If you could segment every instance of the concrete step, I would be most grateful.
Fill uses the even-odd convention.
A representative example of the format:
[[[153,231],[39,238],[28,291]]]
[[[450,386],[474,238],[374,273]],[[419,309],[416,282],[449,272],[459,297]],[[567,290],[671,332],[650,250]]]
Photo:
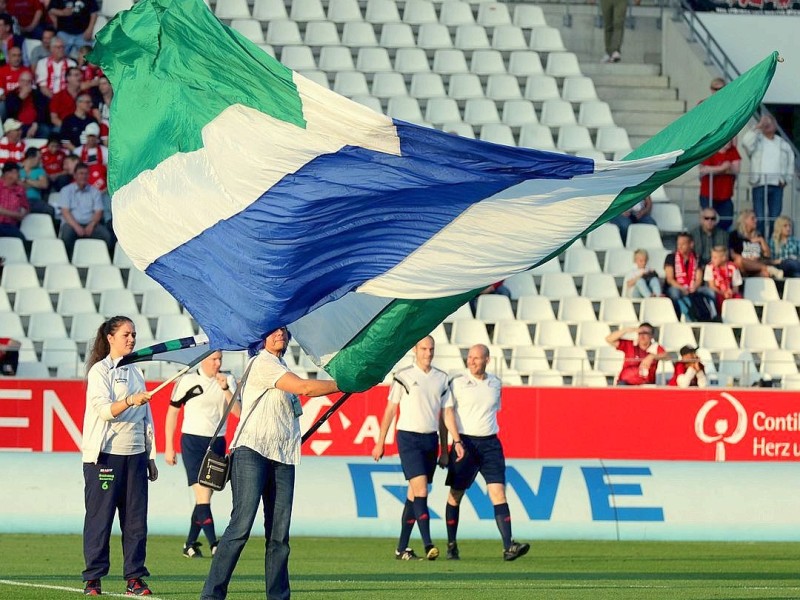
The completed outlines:
[[[661,75],[661,64],[643,64],[621,63],[608,64],[599,62],[598,57],[586,55],[578,56],[583,74],[594,78],[601,75],[647,76],[657,76]]]
[[[606,102],[610,102],[613,100],[677,100],[677,91],[669,88],[639,87],[641,88],[623,86],[607,85],[600,85],[595,79],[595,86],[599,97]]]
[[[596,86],[608,87],[612,86],[616,87],[637,88],[668,88],[669,84],[669,78],[665,76],[657,76],[653,75],[647,76],[639,76],[615,74],[597,74],[592,76]]]
[[[645,100],[635,99],[623,98],[621,99],[613,99],[608,101],[612,112],[632,111],[637,112],[642,112],[651,111],[655,112],[683,114],[686,110],[685,101],[677,100]]]
[[[675,113],[647,112],[622,111],[614,113],[615,123],[628,129],[640,126],[658,126],[662,128],[671,123],[682,115]]]

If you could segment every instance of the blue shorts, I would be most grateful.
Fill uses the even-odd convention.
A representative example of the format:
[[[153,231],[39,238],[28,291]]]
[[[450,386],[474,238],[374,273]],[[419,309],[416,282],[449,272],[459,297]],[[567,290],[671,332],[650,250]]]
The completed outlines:
[[[198,482],[198,476],[202,460],[208,448],[209,443],[211,440],[211,436],[201,436],[185,433],[181,435],[181,454],[187,477],[188,485],[191,486]],[[212,449],[216,454],[224,455],[226,450],[226,441],[223,436],[219,436],[214,442]]]
[[[424,474],[427,478],[428,483],[432,482],[438,457],[439,441],[437,433],[420,433],[398,430],[396,435],[400,460],[406,481]]]
[[[456,455],[454,450],[450,451],[448,466],[447,485],[457,490],[465,490],[470,487],[480,472],[487,484],[498,483],[505,485],[505,460],[502,445],[497,435],[485,436],[472,436],[462,435],[465,454],[461,461],[456,461]]]

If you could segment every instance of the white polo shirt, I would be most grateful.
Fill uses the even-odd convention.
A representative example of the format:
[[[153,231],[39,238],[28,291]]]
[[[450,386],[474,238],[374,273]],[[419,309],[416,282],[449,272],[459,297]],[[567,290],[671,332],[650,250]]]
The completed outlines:
[[[448,377],[445,372],[433,367],[426,373],[415,364],[395,372],[393,382],[390,388],[389,399],[392,403],[399,405],[400,414],[397,423],[398,430],[420,433],[438,432],[440,413],[449,394]]]
[[[201,387],[203,391],[200,395],[192,397],[183,404],[184,412],[182,426],[182,433],[199,436],[212,437],[228,404],[225,393],[220,386],[215,376],[207,377],[200,367],[198,369],[183,376],[174,388],[171,400],[171,404],[177,408],[182,408],[178,403],[190,389],[197,385]],[[236,387],[234,376],[227,375],[226,380],[231,393],[235,393]],[[220,429],[220,437],[225,435],[227,422]]]
[[[464,374],[455,376],[450,383],[450,396],[445,406],[454,408],[459,433],[472,436],[485,436],[496,435],[499,430],[497,415],[501,407],[501,380],[492,374],[486,373],[484,379],[477,379],[467,370]]]

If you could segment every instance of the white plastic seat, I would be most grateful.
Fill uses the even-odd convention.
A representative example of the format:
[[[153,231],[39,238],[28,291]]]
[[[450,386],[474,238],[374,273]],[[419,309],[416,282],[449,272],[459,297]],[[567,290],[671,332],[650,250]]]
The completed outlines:
[[[116,266],[121,269],[130,269],[134,266],[132,261],[122,248],[121,244],[117,244],[115,247],[112,259],[112,264]]]
[[[358,47],[377,46],[378,42],[372,24],[360,21],[351,21],[344,23],[341,40],[343,45],[351,47]]]
[[[456,319],[452,322],[451,339],[451,343],[463,347],[469,347],[475,344],[481,344],[488,345],[491,343],[485,325],[482,321],[475,319]]]
[[[265,40],[261,22],[258,20],[250,18],[240,18],[231,20],[231,28],[233,29],[249,40],[257,44],[265,43]]]
[[[607,376],[603,373],[591,370],[576,373],[572,381],[573,386],[594,388],[601,387],[608,387],[608,383]]]
[[[62,316],[53,312],[45,312],[43,313],[35,313],[30,316],[27,333],[27,337],[36,342],[44,341],[46,339],[62,339],[68,337]]]
[[[563,376],[559,372],[553,370],[545,371],[534,372],[529,375],[528,385],[532,387],[562,387],[564,384]]]
[[[457,122],[461,122],[461,115],[456,100],[449,98],[431,98],[427,104],[425,116],[426,121],[435,124],[440,124]]]
[[[535,124],[539,122],[532,102],[528,100],[520,99],[508,100],[503,104],[502,119],[503,122],[511,127],[521,127],[530,123]]]
[[[773,328],[771,326],[758,323],[756,324],[748,324],[742,327],[740,339],[740,347],[751,352],[759,352],[771,349],[778,349],[779,347]]]
[[[641,248],[650,250],[655,248],[664,249],[663,244],[658,226],[644,223],[633,223],[628,228],[626,242],[626,248],[632,250]],[[650,264],[655,265],[656,263],[651,259]],[[632,267],[629,265],[628,270]]]
[[[470,71],[475,74],[480,75],[506,74],[506,68],[501,53],[496,50],[477,50],[473,52],[470,64]]]
[[[516,274],[504,280],[503,285],[509,293],[513,301],[527,295],[538,295],[538,291],[535,284],[532,274],[528,271]]]
[[[745,387],[750,386],[760,379],[752,353],[747,350],[731,349],[727,349],[720,352],[720,358],[717,370],[718,378],[723,385],[737,385]]]
[[[491,44],[494,49],[505,52],[514,51],[527,50],[528,46],[521,28],[515,25],[509,24],[502,24],[494,27]]]
[[[604,272],[614,276],[623,276],[632,270],[634,264],[633,259],[633,251],[625,248],[611,248],[606,251],[604,262]]]
[[[548,100],[561,100],[556,80],[552,77],[542,74],[533,74],[528,76],[526,83],[524,94],[525,98],[533,101],[543,103]],[[570,111],[572,110],[570,104]]]
[[[252,17],[261,21],[269,22],[275,20],[288,20],[288,15],[283,0],[255,0]],[[336,0],[330,0],[333,2]]]
[[[599,250],[622,249],[624,246],[618,226],[612,223],[607,222],[588,233],[586,240],[586,247],[596,251]]]
[[[774,280],[766,277],[749,277],[744,282],[743,297],[757,306],[763,306],[766,302],[779,300],[781,299]],[[786,301],[787,290],[794,281],[800,282],[800,279],[787,279],[784,283],[784,298]]]
[[[631,146],[627,131],[624,128],[615,126],[598,127],[595,143],[595,147],[599,150],[608,154],[613,154],[620,151],[630,152]]]
[[[759,324],[760,322],[754,306],[752,302],[746,299],[740,299],[733,298],[723,301],[721,314],[722,322],[734,326],[741,326],[751,324]]]
[[[76,365],[80,363],[80,359],[75,341],[66,337],[65,339],[48,339],[44,340],[42,350],[41,362],[49,368],[56,368],[62,365]]]
[[[544,73],[539,54],[537,52],[529,50],[515,50],[510,53],[508,65],[508,72],[514,75],[527,77],[533,75],[543,75]]]
[[[370,93],[365,75],[363,73],[355,71],[338,72],[335,77],[333,90],[343,96],[350,97],[357,95],[369,95]]]
[[[605,344],[597,347],[595,354],[593,367],[595,371],[602,373],[607,376],[617,377],[621,370],[624,363],[625,357],[623,352],[609,345]]]
[[[525,28],[529,28],[547,26],[542,8],[538,5],[523,3],[525,4],[517,4],[514,9],[513,19],[513,23],[518,26]]]
[[[769,375],[774,379],[778,379],[786,375],[798,374],[798,369],[795,357],[790,351],[781,349],[777,350],[766,350],[763,354],[760,369],[761,375]]]
[[[407,96],[397,96],[389,99],[387,109],[387,115],[393,118],[402,120],[413,123],[423,123],[424,119],[417,99]]]
[[[438,73],[420,72],[412,75],[409,93],[416,98],[425,99],[445,97],[447,96],[442,78]]]
[[[320,49],[318,64],[321,70],[329,72],[345,72],[354,71],[355,67],[350,49],[343,46],[325,46]]]
[[[187,315],[177,314],[165,314],[158,317],[157,325],[155,335],[155,339],[159,341],[167,341],[180,338],[193,336],[195,332],[191,322],[191,318]]]
[[[521,374],[512,371],[508,369],[504,369],[500,375],[503,386],[518,387],[523,385],[523,382]]]
[[[153,332],[148,319],[145,315],[138,314],[127,315],[134,323],[137,335],[137,343],[140,347],[152,344],[155,338],[154,337]]]
[[[2,276],[0,279],[0,285],[7,292],[16,292],[21,289],[40,286],[39,279],[33,265],[26,264],[10,264],[5,266],[2,271]]]
[[[75,241],[72,257],[72,264],[78,267],[89,267],[95,265],[111,265],[111,259],[109,253],[107,244],[101,240],[86,238],[81,238]]]
[[[110,265],[95,265],[88,268],[85,287],[96,294],[106,290],[115,289],[121,289],[125,287],[118,267]]]
[[[589,131],[586,127],[579,125],[562,125],[559,130],[556,146],[560,151],[571,153],[594,149]]]
[[[559,321],[570,323],[578,323],[583,322],[596,321],[596,316],[591,299],[579,296],[574,296],[561,299],[557,317]]]
[[[134,268],[129,271],[127,284],[127,288],[135,294],[140,294],[149,289],[160,289],[161,285],[141,270]]]
[[[562,52],[566,51],[559,29],[547,26],[536,26],[531,28],[530,49],[540,52]]]
[[[474,316],[470,307],[469,304],[463,304],[447,317],[443,321],[443,323],[451,323],[457,320],[465,320],[474,319]]]
[[[162,288],[144,291],[142,299],[141,314],[151,318],[166,315],[173,315],[181,313],[180,305],[170,293],[164,289]]]
[[[547,273],[542,275],[539,287],[540,295],[553,299],[560,299],[570,297],[578,296],[577,289],[572,275],[568,273]]]
[[[478,296],[475,318],[488,323],[494,323],[504,320],[514,320],[514,315],[510,301],[506,296],[499,294],[485,294]]]
[[[327,75],[323,71],[319,70],[305,70],[297,72],[298,74],[320,86],[326,89],[330,89],[330,87]]]
[[[22,316],[30,315],[34,313],[45,312],[53,312],[53,305],[48,292],[43,288],[36,286],[37,287],[22,288],[17,290],[14,302],[14,312]]]
[[[450,75],[458,73],[468,73],[468,68],[466,59],[462,50],[450,49],[439,49],[435,51],[433,61],[433,71],[445,75]]]
[[[417,46],[422,49],[429,50],[452,49],[453,43],[449,31],[446,26],[438,23],[425,23],[420,26],[417,35]]]
[[[475,21],[471,7],[467,2],[452,1],[442,2],[440,14],[439,22],[446,26],[453,27],[463,25],[475,24]]]
[[[549,260],[540,264],[536,265],[531,271],[534,276],[540,276],[549,273],[562,273],[561,265],[557,257],[554,257]]]
[[[729,324],[719,323],[706,323],[702,326],[699,338],[699,345],[704,348],[712,352],[717,352],[730,349],[738,349],[739,347],[732,329]]]
[[[327,18],[320,0],[292,0],[291,7],[290,18],[294,21],[300,21],[304,22],[311,21],[322,21]]]
[[[4,289],[0,288],[0,312],[13,312],[10,302],[6,293]]]
[[[522,126],[520,130],[519,142],[519,146],[540,150],[549,151],[554,151],[556,147],[549,127],[538,123],[530,123]]]
[[[782,389],[787,390],[800,390],[800,374],[785,374],[782,379]]]
[[[20,317],[16,313],[8,311],[10,312],[0,312],[0,331],[3,337],[9,337],[18,340],[26,337],[25,332]]]
[[[16,264],[26,264],[29,262],[23,241],[15,237],[0,237],[0,257],[3,257],[5,265]],[[31,259],[33,259],[33,250],[31,253]]]
[[[516,319],[528,323],[537,323],[541,321],[552,321],[556,319],[550,298],[543,296],[537,296],[527,295],[519,298],[517,306]]]
[[[484,98],[484,93],[483,88],[477,75],[470,73],[460,73],[451,75],[448,88],[448,95],[457,100],[465,100],[471,98]]]
[[[789,278],[784,281],[784,287],[782,299],[790,302],[797,306],[800,306],[800,278]],[[767,278],[750,278],[745,284],[744,295],[752,300],[754,299],[748,294],[747,285],[751,280],[759,280],[763,279],[768,281],[772,281]]]
[[[546,356],[544,349],[529,344],[518,346],[513,348],[511,353],[510,368],[520,372],[532,373],[535,372],[549,372],[551,368]]]
[[[393,72],[394,70],[392,66],[388,51],[384,48],[377,47],[373,48],[359,48],[356,64],[357,70],[367,73],[374,73]]]
[[[250,18],[251,14],[249,9],[247,0],[227,0],[223,1],[217,1],[215,8],[215,15],[220,19],[229,19]]]
[[[56,235],[52,220],[49,215],[40,213],[30,213],[24,217],[20,223],[20,230],[27,240],[31,241],[39,239],[51,239],[56,238]]]
[[[606,343],[605,339],[610,333],[610,327],[607,323],[594,320],[582,321],[577,324],[576,339],[575,338],[576,345],[586,348],[592,348],[601,347]]]
[[[472,125],[461,122],[450,122],[448,123],[443,123],[441,127],[442,131],[448,133],[471,139],[476,139]]]
[[[497,100],[505,101],[522,99],[522,94],[520,90],[518,81],[516,76],[505,74],[494,74],[488,76],[486,91],[486,96],[492,99]]]
[[[300,33],[299,28],[296,22],[289,20],[275,20],[269,22],[265,39],[266,43],[277,46],[290,45],[302,45],[303,42]]]
[[[430,67],[426,53],[422,48],[398,48],[394,58],[394,70],[404,74],[412,74],[430,72]]]
[[[304,38],[306,45],[315,47],[330,46],[336,46],[341,43],[338,31],[335,24],[329,21],[314,21],[306,24]]]
[[[516,142],[510,127],[508,125],[500,123],[490,123],[482,126],[480,132],[479,139],[497,144],[500,144],[508,146],[516,146]]]
[[[451,375],[455,374],[464,370],[465,366],[464,360],[462,358],[453,356],[441,356],[435,355],[433,359],[432,364],[441,370]]]
[[[659,343],[669,352],[678,352],[680,348],[687,345],[694,347],[698,346],[695,338],[694,331],[690,325],[686,323],[681,323],[677,322],[667,322],[660,325]],[[674,314],[674,310],[670,311]]]
[[[562,88],[562,98],[573,103],[599,102],[593,80],[589,77],[576,75],[565,77]],[[607,116],[604,110],[602,115],[591,115],[593,121],[597,122],[601,125],[613,125],[614,123],[609,109]],[[608,105],[606,103],[603,108],[608,109]],[[596,127],[599,125],[591,125]]]
[[[800,325],[789,325],[782,328],[781,335],[781,343],[780,347],[783,349],[790,350],[795,353],[800,353]]]
[[[20,361],[17,366],[16,377],[22,379],[48,379],[50,376],[48,368],[45,364],[38,362]]]
[[[677,233],[685,231],[682,212],[680,208],[677,204],[667,203],[653,203],[651,211],[651,215],[656,222],[660,230],[665,233]]]
[[[101,14],[109,18],[114,17],[118,12],[132,8],[133,4],[133,0],[104,0],[102,4]]]
[[[76,267],[70,264],[64,265],[59,264],[46,267],[44,276],[43,287],[52,293],[74,288],[82,288],[82,284],[79,273]]]
[[[534,344],[539,347],[546,348],[554,348],[575,346],[568,324],[557,321],[540,321],[536,326],[534,337]]]
[[[591,371],[591,367],[586,350],[579,347],[557,347],[554,349],[552,369],[556,371],[570,376],[574,378],[580,374]]]
[[[782,300],[775,300],[765,302],[762,315],[762,322],[773,327],[783,327],[800,324],[798,317],[797,309],[792,303]]]
[[[411,25],[421,25],[427,23],[436,23],[438,20],[434,4],[427,0],[407,0],[405,4],[402,17],[403,21]]]
[[[551,51],[548,55],[547,62],[545,68],[545,73],[550,76],[559,78],[579,76],[582,74],[577,57],[573,52],[557,52]]]
[[[395,0],[368,0],[365,13],[365,20],[374,24],[393,24],[400,22],[400,17]]]
[[[485,29],[482,25],[468,24],[462,24],[457,27],[455,35],[454,46],[457,48],[468,51],[482,49],[489,49],[491,46]]]
[[[495,102],[493,100],[485,98],[470,98],[466,100],[464,111],[464,120],[474,125],[484,125],[490,123],[499,123],[500,119]]]
[[[666,297],[647,297],[642,300],[639,313],[639,320],[643,322],[649,322],[654,326],[659,327],[667,323],[677,323],[678,321],[673,305],[672,300]]]
[[[501,320],[496,322],[493,334],[493,343],[500,346],[510,348],[528,345],[532,345],[532,339],[527,324],[521,321],[512,319],[510,320]]]
[[[568,248],[564,254],[565,258],[563,268],[563,272],[575,275],[582,275],[590,273],[602,273],[595,251],[578,245],[573,245]]]
[[[130,290],[126,289],[114,289],[112,290],[107,290],[101,293],[98,312],[107,318],[120,314],[123,315],[130,315],[139,313],[139,309],[134,296]]]
[[[296,71],[311,70],[315,70],[317,66],[312,50],[309,46],[285,46],[281,49],[280,60],[282,64],[291,69]]]
[[[667,248],[648,248],[649,258],[649,264],[663,280],[665,276],[664,267],[664,263],[666,258],[670,252]]]
[[[579,110],[578,123],[590,128],[595,128],[609,126],[613,126],[614,122],[609,105],[605,102],[597,100],[580,100],[581,104]],[[564,98],[572,102],[575,101],[568,98]]]
[[[638,323],[637,315],[632,302],[629,298],[624,297],[614,298],[613,297],[601,300],[598,320],[618,324],[625,326],[631,326]]]
[[[581,291],[581,296],[597,301],[607,298],[613,298],[621,296],[613,276],[606,273],[588,273],[584,276]]]
[[[401,73],[389,72],[387,73],[375,73],[372,85],[372,95],[381,99],[408,95],[404,77]]]
[[[542,109],[540,115],[540,122],[552,128],[557,128],[569,125],[576,125],[577,123],[573,109],[570,103],[560,99],[554,99],[543,100]]]
[[[584,149],[584,150],[575,151],[574,155],[577,157],[587,158],[596,161],[602,161],[606,160],[604,153],[601,152],[595,149]]]
[[[429,335],[433,338],[436,346],[435,349],[436,354],[442,354],[444,347],[454,347],[458,351],[460,357],[460,350],[458,350],[457,346],[452,346],[449,342],[449,338],[443,323],[439,323]]]
[[[383,24],[380,40],[380,46],[391,49],[416,47],[416,41],[411,26],[405,23],[395,22]]]
[[[511,17],[507,5],[503,3],[495,2],[482,2],[478,8],[477,23],[485,27],[493,27],[506,24],[511,24]]]
[[[358,0],[329,0],[327,15],[328,20],[336,23],[359,22],[363,20]]]

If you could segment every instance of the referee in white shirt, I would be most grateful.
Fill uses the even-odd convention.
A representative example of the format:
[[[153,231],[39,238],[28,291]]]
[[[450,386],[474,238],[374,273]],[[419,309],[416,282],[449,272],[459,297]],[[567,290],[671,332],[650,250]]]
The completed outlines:
[[[490,358],[488,347],[479,343],[470,348],[467,359],[468,370],[462,375],[455,376],[450,383],[450,394],[445,405],[445,419],[455,418],[459,437],[463,441],[464,456],[462,460],[450,460],[446,484],[450,486],[445,515],[448,537],[447,559],[460,559],[457,543],[457,533],[460,503],[466,489],[470,487],[479,473],[483,476],[494,510],[496,523],[502,537],[504,550],[503,555],[504,560],[511,561],[527,553],[530,548],[529,544],[515,542],[512,538],[510,513],[505,494],[505,459],[502,446],[497,434],[499,430],[497,418],[501,402],[501,380],[485,371]]]
[[[189,558],[201,558],[202,554],[198,538],[201,528],[205,535],[212,555],[216,552],[217,542],[213,516],[210,503],[213,490],[198,484],[198,475],[204,455],[236,388],[235,380],[231,375],[220,372],[222,361],[222,352],[216,351],[199,363],[198,369],[183,376],[175,386],[165,420],[166,443],[165,448],[165,460],[168,465],[177,465],[177,457],[173,442],[179,413],[183,407],[182,435],[180,441],[181,456],[186,471],[188,484],[193,490],[195,497],[195,505],[191,516],[189,532],[183,548],[183,555]],[[214,441],[212,449],[217,455],[224,455],[226,447],[226,424],[223,424],[218,437]],[[238,402],[232,408],[231,412],[238,417],[241,411]]]
[[[414,346],[414,364],[395,373],[381,427],[379,439],[372,453],[373,458],[378,461],[383,457],[386,437],[399,408],[400,414],[397,424],[397,444],[404,475],[408,483],[407,497],[401,520],[401,531],[395,554],[397,560],[421,560],[409,546],[410,537],[414,524],[418,525],[425,549],[425,556],[429,561],[438,558],[440,552],[431,541],[428,502],[428,485],[432,482],[441,443],[443,456],[447,454],[447,436],[441,425],[441,411],[448,396],[448,377],[446,373],[432,366],[434,351],[434,339],[428,335]],[[453,437],[456,455],[460,458],[463,453],[453,418],[444,424]]]

